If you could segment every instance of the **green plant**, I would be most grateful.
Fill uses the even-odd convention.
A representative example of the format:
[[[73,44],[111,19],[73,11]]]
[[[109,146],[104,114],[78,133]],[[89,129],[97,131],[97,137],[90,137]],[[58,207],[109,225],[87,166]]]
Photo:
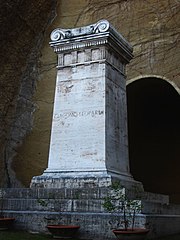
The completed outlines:
[[[123,215],[123,220],[119,222],[125,227],[122,227],[126,230],[130,229],[133,230],[135,225],[135,218],[137,213],[140,213],[142,207],[141,205],[141,201],[139,200],[129,199],[126,193],[126,189],[121,186],[119,182],[116,182],[111,185],[109,193],[107,197],[105,197],[103,204],[104,209],[105,209],[109,212],[113,212],[120,213],[122,217]]]
[[[37,202],[43,207],[47,207],[48,203],[49,202],[44,201],[46,200],[41,199],[37,199]]]

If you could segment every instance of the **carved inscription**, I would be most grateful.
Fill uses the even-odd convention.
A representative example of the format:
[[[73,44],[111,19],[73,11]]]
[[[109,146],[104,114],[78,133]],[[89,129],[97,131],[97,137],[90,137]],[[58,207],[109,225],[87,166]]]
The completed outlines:
[[[104,111],[102,110],[90,110],[88,111],[83,111],[79,112],[75,111],[63,113],[58,113],[54,114],[53,120],[54,119],[55,121],[59,121],[57,120],[64,118],[66,119],[72,117],[72,118],[83,117],[89,116],[93,117],[103,115],[104,113]]]

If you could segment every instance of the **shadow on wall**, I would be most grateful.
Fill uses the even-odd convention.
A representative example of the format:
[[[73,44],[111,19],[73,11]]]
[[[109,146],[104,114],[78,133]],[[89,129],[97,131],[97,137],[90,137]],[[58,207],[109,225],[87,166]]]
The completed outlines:
[[[162,193],[170,195],[170,201],[175,202],[180,202],[180,194],[179,190],[180,174],[179,175],[180,167],[180,96],[173,86],[166,81],[158,78],[142,78],[127,85],[128,120],[129,142],[129,148],[130,166],[131,172],[134,178],[142,182],[146,191]]]

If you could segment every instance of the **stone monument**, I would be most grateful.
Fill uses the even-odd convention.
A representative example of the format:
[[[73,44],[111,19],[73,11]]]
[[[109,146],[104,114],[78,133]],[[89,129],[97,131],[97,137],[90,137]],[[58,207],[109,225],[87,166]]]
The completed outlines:
[[[120,215],[116,213],[107,213],[103,208],[102,204],[109,191],[108,187],[115,180],[119,179],[126,188],[132,188],[128,193],[132,198],[137,197],[137,191],[143,185],[134,180],[130,173],[129,166],[128,149],[126,99],[125,66],[132,58],[132,48],[122,36],[104,19],[95,24],[73,29],[57,29],[52,32],[50,45],[58,56],[56,89],[55,96],[48,167],[41,176],[32,177],[31,188],[6,189],[4,211],[8,215],[15,218],[19,229],[26,229],[32,232],[46,232],[48,224],[80,225],[79,235],[81,239],[114,239],[111,229],[116,228],[120,220]],[[137,227],[143,227],[147,224],[152,228],[151,237],[179,232],[180,214],[180,208],[169,204],[168,196],[150,193],[142,191],[140,196],[143,207],[142,212],[138,214]]]
[[[128,150],[127,117],[125,71],[125,66],[132,58],[132,48],[128,42],[113,28],[107,20],[102,20],[93,25],[71,29],[55,29],[51,34],[51,40],[50,45],[54,50],[58,57],[56,86],[51,134],[49,158],[48,163],[48,167],[41,176],[34,177],[31,182],[31,187],[37,187],[54,188],[94,186],[100,187],[110,185],[113,179],[119,179],[125,183],[130,184],[135,183],[130,173],[129,167]]]

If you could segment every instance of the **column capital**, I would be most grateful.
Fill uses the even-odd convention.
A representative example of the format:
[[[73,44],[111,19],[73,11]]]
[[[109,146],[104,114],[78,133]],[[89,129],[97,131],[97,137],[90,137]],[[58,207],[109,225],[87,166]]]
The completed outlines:
[[[133,53],[132,55],[133,50],[132,46],[128,43],[124,37],[114,29],[112,25],[106,20],[101,20],[97,22],[97,23],[86,26],[76,28],[68,29],[56,28],[58,29],[53,30],[50,36],[51,40],[49,44],[50,44],[50,46],[54,48],[54,52],[58,54],[60,53],[67,52],[80,49],[89,47],[90,48],[97,46],[104,45],[108,45],[115,51],[120,55],[121,55],[126,63],[128,63],[133,57]]]

